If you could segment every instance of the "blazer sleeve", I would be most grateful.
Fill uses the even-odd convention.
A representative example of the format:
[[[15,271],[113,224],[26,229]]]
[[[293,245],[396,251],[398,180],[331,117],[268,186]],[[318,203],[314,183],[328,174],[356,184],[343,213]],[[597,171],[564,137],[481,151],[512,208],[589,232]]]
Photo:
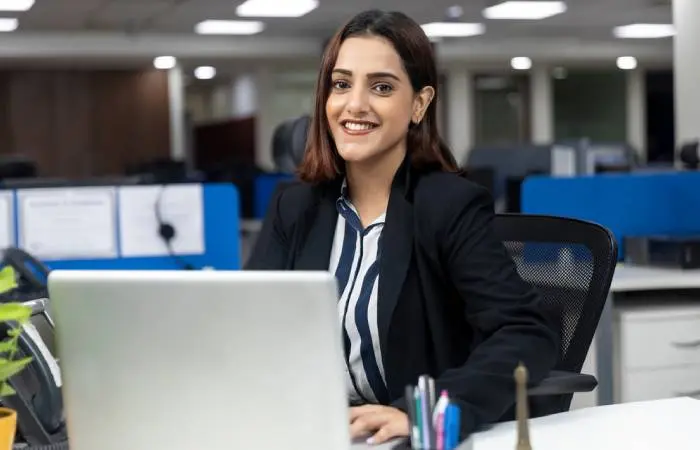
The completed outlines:
[[[282,270],[286,269],[290,250],[290,246],[288,237],[289,231],[285,229],[282,212],[282,205],[285,186],[279,186],[272,198],[268,206],[261,230],[257,237],[256,241],[251,254],[244,268],[246,270]]]
[[[445,372],[436,381],[437,387],[447,389],[460,405],[462,412],[462,432],[467,434],[484,425],[498,421],[515,403],[514,371],[520,361],[528,368],[530,382],[535,385],[545,378],[558,359],[559,338],[552,319],[544,313],[539,295],[532,286],[520,277],[512,260],[504,246],[491,230],[494,216],[492,199],[488,191],[478,188],[467,199],[458,210],[452,210],[442,234],[440,247],[448,276],[459,293],[466,318],[475,331],[478,343],[463,366]]]

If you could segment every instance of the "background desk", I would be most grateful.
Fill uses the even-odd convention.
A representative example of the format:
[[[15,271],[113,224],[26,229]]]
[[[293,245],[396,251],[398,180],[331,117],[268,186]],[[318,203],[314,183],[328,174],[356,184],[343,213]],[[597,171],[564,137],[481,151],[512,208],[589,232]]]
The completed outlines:
[[[598,392],[576,395],[571,408],[578,408],[587,406],[684,396],[700,396],[700,270],[687,270],[645,267],[630,267],[619,263],[612,283],[609,297],[583,371],[597,375],[599,383]]]

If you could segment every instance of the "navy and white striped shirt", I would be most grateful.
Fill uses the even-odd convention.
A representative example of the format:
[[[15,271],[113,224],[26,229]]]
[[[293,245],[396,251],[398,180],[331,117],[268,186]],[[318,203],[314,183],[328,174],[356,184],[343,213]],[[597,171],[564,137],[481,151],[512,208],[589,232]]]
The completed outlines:
[[[384,227],[385,213],[364,229],[356,210],[347,197],[347,187],[343,182],[343,188],[337,204],[339,214],[330,259],[329,270],[337,277],[340,293],[338,308],[346,359],[346,379],[351,403],[378,403],[388,398],[384,375],[377,321],[377,305],[381,235]]]

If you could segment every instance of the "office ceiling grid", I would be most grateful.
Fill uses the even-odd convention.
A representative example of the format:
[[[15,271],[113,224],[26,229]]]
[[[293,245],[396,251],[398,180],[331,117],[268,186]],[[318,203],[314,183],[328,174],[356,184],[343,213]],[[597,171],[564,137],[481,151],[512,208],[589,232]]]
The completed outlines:
[[[195,23],[207,19],[237,19],[235,9],[240,0],[36,0],[35,6],[29,11],[20,15],[20,31],[104,31],[192,33]],[[477,39],[490,39],[522,37],[562,37],[601,40],[612,39],[611,30],[613,26],[638,22],[671,23],[671,10],[668,0],[568,0],[568,13],[540,21],[487,21],[487,35]],[[465,11],[461,21],[482,21],[481,12],[483,7],[496,2],[488,0],[320,0],[320,7],[300,19],[261,19],[268,23],[264,35],[327,37],[345,20],[359,11],[375,7],[388,10],[402,10],[422,23],[444,19],[444,13],[449,6],[458,5]]]

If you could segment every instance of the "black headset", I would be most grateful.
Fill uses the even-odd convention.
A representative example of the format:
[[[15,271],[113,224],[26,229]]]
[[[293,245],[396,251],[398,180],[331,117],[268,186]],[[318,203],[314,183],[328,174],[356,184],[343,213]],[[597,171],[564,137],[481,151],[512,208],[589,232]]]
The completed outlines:
[[[172,246],[172,242],[176,235],[177,234],[175,226],[171,223],[164,220],[162,216],[162,204],[163,198],[167,185],[162,185],[155,202],[154,211],[155,216],[158,226],[157,230],[158,234],[166,245],[169,255],[185,270],[197,270],[194,266],[186,261],[174,252]]]

